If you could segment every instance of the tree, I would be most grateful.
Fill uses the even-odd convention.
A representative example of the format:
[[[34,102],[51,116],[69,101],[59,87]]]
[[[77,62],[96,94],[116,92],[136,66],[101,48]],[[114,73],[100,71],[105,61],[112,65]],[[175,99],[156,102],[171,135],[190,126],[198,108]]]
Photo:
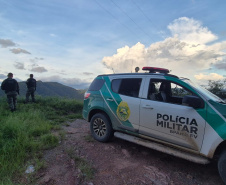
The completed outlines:
[[[226,92],[224,93],[221,92],[226,89],[226,79],[222,80],[217,80],[219,81],[209,80],[208,85],[208,90],[214,94],[222,98],[226,98]]]

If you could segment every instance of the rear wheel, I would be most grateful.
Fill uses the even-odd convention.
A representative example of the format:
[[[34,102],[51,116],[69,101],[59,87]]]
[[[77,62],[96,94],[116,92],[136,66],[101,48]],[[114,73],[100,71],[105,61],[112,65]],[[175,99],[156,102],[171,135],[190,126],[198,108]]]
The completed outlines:
[[[105,115],[101,113],[96,113],[92,118],[90,124],[90,130],[93,137],[98,141],[103,142],[107,142],[112,139],[113,135],[113,130],[110,121]]]
[[[219,158],[218,163],[218,170],[221,177],[224,183],[226,184],[226,150],[222,152]]]

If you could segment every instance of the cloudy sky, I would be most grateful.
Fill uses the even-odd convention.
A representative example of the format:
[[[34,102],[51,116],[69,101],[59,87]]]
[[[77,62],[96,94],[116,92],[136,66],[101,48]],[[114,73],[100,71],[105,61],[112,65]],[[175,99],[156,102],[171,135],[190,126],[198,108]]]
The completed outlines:
[[[199,83],[204,83],[208,80],[223,80],[226,76],[226,17],[225,10],[226,0],[170,0],[164,1],[152,0],[49,0],[0,0],[0,84],[9,72],[14,73],[14,77],[19,81],[25,81],[32,72],[37,80],[58,82],[79,89],[86,88],[95,77],[100,74],[124,72],[134,72],[135,67],[151,66],[171,69],[172,74],[189,78]]]

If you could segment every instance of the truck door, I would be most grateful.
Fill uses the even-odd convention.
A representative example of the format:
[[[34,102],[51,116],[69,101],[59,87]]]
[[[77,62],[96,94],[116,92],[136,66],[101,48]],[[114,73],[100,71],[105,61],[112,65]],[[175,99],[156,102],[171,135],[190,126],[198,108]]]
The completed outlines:
[[[142,78],[138,76],[139,77],[133,77],[130,75],[128,76],[124,75],[122,76],[118,76],[110,78],[111,83],[107,83],[108,87],[104,95],[104,96],[106,103],[106,110],[110,110],[108,114],[111,118],[112,122],[114,128],[118,128],[138,133],[139,123],[139,118],[140,100],[139,96],[142,83]],[[105,81],[108,81],[106,77],[105,76]]]
[[[199,151],[201,147],[203,138],[205,125],[205,121],[198,112],[205,112],[205,108],[197,110],[191,107],[182,104],[183,96],[188,95],[194,95],[194,93],[177,82],[170,81],[165,79],[155,79],[147,78],[145,83],[146,87],[146,93],[144,93],[145,97],[141,100],[140,113],[140,122],[139,133],[153,138],[158,140],[164,142],[170,143],[178,146],[187,148],[192,150]]]

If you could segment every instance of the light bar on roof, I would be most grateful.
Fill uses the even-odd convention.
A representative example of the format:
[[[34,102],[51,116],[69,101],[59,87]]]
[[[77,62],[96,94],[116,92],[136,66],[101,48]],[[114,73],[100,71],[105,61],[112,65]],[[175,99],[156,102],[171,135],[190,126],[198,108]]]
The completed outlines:
[[[156,72],[161,73],[166,73],[166,74],[170,72],[168,69],[155,67],[143,67],[142,70],[149,71],[149,73],[158,73]]]

